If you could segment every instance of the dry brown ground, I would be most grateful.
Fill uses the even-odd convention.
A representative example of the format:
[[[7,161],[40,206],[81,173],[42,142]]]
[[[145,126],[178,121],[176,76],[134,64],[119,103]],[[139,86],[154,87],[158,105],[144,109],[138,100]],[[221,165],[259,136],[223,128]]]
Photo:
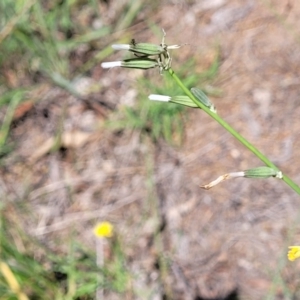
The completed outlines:
[[[62,238],[75,230],[79,239],[89,247],[95,247],[91,229],[97,220],[109,220],[115,225],[123,241],[128,261],[128,267],[136,276],[132,284],[137,289],[154,292],[154,299],[161,299],[162,291],[156,267],[158,246],[154,241],[154,234],[161,225],[162,248],[170,260],[170,271],[164,281],[165,291],[169,289],[173,299],[221,299],[236,290],[240,299],[286,299],[280,277],[286,284],[286,288],[299,299],[298,284],[300,262],[286,263],[287,245],[298,244],[297,225],[299,218],[299,197],[282,182],[275,179],[263,180],[238,179],[226,182],[209,191],[201,190],[198,184],[205,184],[222,174],[262,165],[256,158],[206,115],[199,110],[190,110],[183,146],[175,149],[161,141],[155,146],[147,140],[141,140],[139,132],[122,132],[117,134],[101,128],[104,109],[86,109],[81,102],[63,92],[45,87],[45,91],[41,91],[42,99],[27,116],[13,128],[13,135],[18,144],[17,153],[8,160],[1,181],[7,196],[23,198],[27,194],[30,217],[21,220],[30,233],[45,241]],[[152,22],[167,30],[167,43],[190,43],[174,54],[173,69],[180,65],[180,61],[191,56],[197,58],[197,71],[207,68],[216,52],[216,43],[220,44],[221,64],[219,74],[212,84],[223,90],[222,97],[213,99],[220,114],[299,184],[300,136],[299,106],[300,80],[300,2],[296,0],[267,1],[206,0],[189,4],[184,1],[162,1],[159,12],[151,12],[151,6],[142,8],[140,19],[153,15]],[[135,101],[147,101],[147,99],[134,99],[135,79],[144,73],[117,69],[109,71],[96,67],[91,77],[86,79],[86,83],[99,81],[103,89],[94,98],[113,105],[131,98]],[[78,137],[78,145],[73,135],[64,152],[44,156],[46,139],[54,136],[64,106],[65,112],[64,129],[68,136],[73,131],[88,133]],[[141,22],[132,29],[137,39],[155,40],[145,22]],[[155,215],[155,205],[158,205],[159,219]],[[117,295],[110,295],[110,299],[120,299]],[[154,69],[153,76],[159,76]]]

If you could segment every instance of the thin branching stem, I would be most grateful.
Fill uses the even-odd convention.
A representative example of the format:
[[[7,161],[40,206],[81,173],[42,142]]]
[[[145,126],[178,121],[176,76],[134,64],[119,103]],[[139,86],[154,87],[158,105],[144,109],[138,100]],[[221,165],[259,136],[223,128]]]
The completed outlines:
[[[277,166],[272,163],[269,159],[247,140],[236,131],[226,122],[217,114],[213,112],[207,107],[199,101],[198,102],[193,95],[186,87],[171,68],[169,68],[168,71],[171,76],[181,88],[185,93],[195,104],[209,115],[229,132],[239,141],[255,155],[267,166],[276,170],[279,170]],[[287,175],[283,174],[282,180],[288,185],[297,193],[300,195],[300,187],[291,179]]]

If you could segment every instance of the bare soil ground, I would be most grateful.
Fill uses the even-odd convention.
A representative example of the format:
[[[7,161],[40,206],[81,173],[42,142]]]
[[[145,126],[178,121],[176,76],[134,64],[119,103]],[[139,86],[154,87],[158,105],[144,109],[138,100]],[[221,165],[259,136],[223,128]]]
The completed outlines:
[[[71,232],[76,232],[80,241],[93,249],[94,241],[91,229],[97,220],[109,220],[114,224],[123,241],[130,271],[136,275],[132,284],[137,289],[151,291],[154,299],[162,299],[163,294],[171,295],[171,299],[286,299],[285,286],[298,300],[299,262],[286,263],[287,245],[298,244],[299,197],[282,182],[276,179],[264,180],[237,179],[226,182],[208,191],[200,189],[198,185],[205,184],[223,174],[262,165],[263,164],[200,110],[189,110],[183,146],[173,147],[160,140],[155,146],[137,132],[113,132],[100,126],[111,112],[100,104],[105,103],[113,107],[127,101],[149,101],[145,99],[135,99],[135,80],[146,72],[157,77],[157,70],[140,72],[122,69],[102,70],[98,65],[90,77],[79,83],[83,86],[99,81],[103,89],[95,95],[92,108],[58,89],[44,87],[41,91],[41,99],[23,119],[15,123],[13,138],[17,143],[17,150],[7,161],[1,177],[1,183],[8,197],[21,198],[28,194],[28,217],[19,219],[28,232],[51,245],[51,241],[62,239]],[[216,53],[216,44],[220,47],[221,61],[220,70],[212,85],[222,90],[222,96],[212,99],[222,117],[268,156],[287,174],[299,184],[300,136],[300,43],[300,2],[295,0],[271,1],[257,1],[213,0],[190,3],[183,1],[162,1],[158,12],[151,11],[151,5],[142,8],[139,19],[146,20],[148,15],[152,16],[151,21],[167,31],[167,44],[190,44],[173,53],[173,70],[192,55],[197,61],[196,70],[201,71],[208,67]],[[155,235],[157,228],[161,228],[162,249],[172,266],[163,281],[163,288],[158,277],[158,256]],[[64,109],[64,147],[62,151],[49,154],[49,139],[55,135],[61,117]],[[144,20],[130,29],[138,40],[156,41]],[[108,22],[113,9],[112,5],[107,7]],[[108,299],[125,298],[117,295],[108,295]],[[159,217],[153,215],[157,205]]]

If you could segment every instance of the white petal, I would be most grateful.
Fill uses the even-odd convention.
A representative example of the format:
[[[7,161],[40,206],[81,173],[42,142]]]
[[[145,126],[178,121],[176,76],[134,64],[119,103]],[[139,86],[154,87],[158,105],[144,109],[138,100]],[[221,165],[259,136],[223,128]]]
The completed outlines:
[[[148,99],[151,100],[159,101],[168,102],[171,100],[171,97],[169,96],[154,94],[150,94],[152,95],[149,95]]]
[[[245,172],[243,171],[239,172],[232,172],[227,174],[229,175],[228,178],[231,177],[229,178],[244,177],[245,176]]]
[[[168,48],[166,49],[177,49],[181,47],[183,45],[171,45],[166,47]]]
[[[105,62],[101,63],[101,67],[104,68],[110,68],[114,67],[121,66],[122,62],[123,61],[116,61],[112,62]]]
[[[128,50],[130,49],[130,45],[128,44],[113,44],[111,47],[115,50]]]

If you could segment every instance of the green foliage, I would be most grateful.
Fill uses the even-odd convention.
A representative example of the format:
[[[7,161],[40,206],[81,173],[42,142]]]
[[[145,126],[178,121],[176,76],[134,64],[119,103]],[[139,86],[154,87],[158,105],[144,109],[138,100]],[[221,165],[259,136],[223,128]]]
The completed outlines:
[[[122,249],[122,245],[117,236],[114,240],[112,248],[113,248],[113,257],[111,261],[107,264],[104,270],[105,286],[119,293],[125,293],[128,287],[129,280],[131,276],[127,269],[125,264],[126,262],[126,258]]]
[[[2,220],[2,233],[0,238],[1,252],[1,260],[7,263],[12,271],[18,282],[21,287],[26,287],[26,294],[31,296],[40,295],[47,295],[50,297],[47,299],[54,299],[53,288],[53,283],[43,266],[39,263],[31,256],[26,253],[21,252],[13,241],[12,236],[9,234],[8,223]],[[4,279],[1,273],[0,288],[0,294],[8,299],[14,299],[10,298],[12,292],[9,286]]]
[[[11,124],[13,120],[13,116],[16,108],[19,103],[20,102],[23,95],[24,94],[20,91],[15,91],[15,92],[11,94],[10,103],[7,108],[5,116],[2,123],[0,127],[0,158],[10,152],[12,146],[8,144],[7,141],[10,129]],[[0,98],[0,103],[2,102],[1,101],[5,101],[4,96],[2,99]]]
[[[92,11],[79,0],[69,1],[53,1],[49,2],[37,1],[11,1],[5,0],[0,3],[0,32],[2,28],[7,34],[0,38],[1,53],[0,56],[0,67],[4,65],[14,66],[17,69],[24,69],[30,72],[29,76],[33,76],[38,71],[52,78],[54,72],[70,78],[74,71],[72,65],[72,51],[76,49],[81,44],[90,44],[109,34],[112,29],[108,26],[103,26],[98,29],[94,29],[88,24],[79,21],[78,19],[82,10],[86,10],[86,14],[92,14]],[[90,4],[91,7],[96,6],[93,0]],[[99,11],[97,16],[100,18]]]
[[[95,253],[76,242],[74,237],[70,237],[69,246],[69,250],[67,254],[59,254],[49,250],[40,244],[35,240],[28,238],[20,228],[16,231],[16,225],[9,222],[3,216],[0,240],[1,257],[1,261],[6,263],[10,268],[21,288],[22,292],[26,294],[30,299],[93,299],[98,288],[103,288],[122,293],[128,289],[128,284],[130,275],[126,269],[125,264],[126,259],[119,241],[113,243],[112,250],[112,258],[104,263],[102,268],[97,267]],[[0,295],[5,299],[16,299],[13,292],[0,271]],[[18,244],[26,248],[26,252],[19,250]],[[13,234],[11,232],[14,227]]]

